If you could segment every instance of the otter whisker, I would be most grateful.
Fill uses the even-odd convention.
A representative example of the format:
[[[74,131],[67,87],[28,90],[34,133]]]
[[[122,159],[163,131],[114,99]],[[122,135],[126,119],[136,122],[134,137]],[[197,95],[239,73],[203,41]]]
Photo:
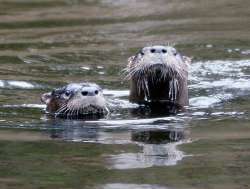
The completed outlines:
[[[63,111],[64,113],[67,108],[66,107],[61,110],[55,113],[55,116],[57,116],[63,113]]]
[[[124,75],[124,79],[130,79],[132,84],[130,95],[130,100],[136,102],[140,102],[144,100],[170,100],[175,102],[184,104],[188,104],[187,96],[184,90],[188,90],[183,86],[187,81],[187,75],[188,77],[187,69],[188,61],[185,61],[183,56],[182,56],[169,44],[175,45],[175,44],[168,42],[168,46],[160,46],[160,45],[145,47],[139,51],[136,55],[130,58],[128,62],[128,66],[123,70]],[[181,100],[179,99],[184,98]]]
[[[108,115],[110,114],[110,109],[109,111],[108,107],[105,107],[105,109]]]
[[[74,111],[74,115],[77,115],[78,108],[77,107]]]
[[[176,99],[177,94],[177,90],[176,86],[175,79],[173,79],[173,101],[177,100]]]
[[[144,70],[141,68],[146,66],[142,65],[136,65],[138,64],[131,66],[133,67],[127,68],[126,69],[128,73],[127,76],[133,76],[139,71]]]
[[[129,68],[125,68],[122,73],[123,76],[124,74],[124,80],[127,80],[131,78],[132,74],[133,73],[130,73],[134,71],[132,70],[133,71],[129,70]]]
[[[79,113],[79,109],[81,108],[78,108],[76,113],[78,117]]]
[[[75,110],[77,109],[72,109],[71,116],[75,116]]]
[[[148,81],[145,79],[144,78],[144,83],[146,91],[146,95],[149,99],[150,95],[148,85]]]
[[[77,110],[73,108],[71,112],[71,116],[74,116],[75,114],[75,110]]]
[[[125,77],[125,79],[131,79],[131,77],[135,76],[140,70],[141,72],[141,70],[135,67],[136,68],[133,68],[130,70],[129,71]]]
[[[82,107],[80,111],[81,111],[81,114],[84,114],[84,108]]]
[[[72,109],[71,112],[71,116],[74,116],[74,113],[75,109]]]
[[[62,109],[66,107],[66,106],[65,102],[56,112],[58,112]]]
[[[65,103],[64,105],[55,112],[55,116],[58,116],[59,115],[67,109],[67,107]]]
[[[68,117],[71,117],[72,113],[72,109],[69,109],[68,113],[67,114]]]
[[[69,116],[69,111],[71,111],[67,108],[65,112],[66,117],[68,118]]]

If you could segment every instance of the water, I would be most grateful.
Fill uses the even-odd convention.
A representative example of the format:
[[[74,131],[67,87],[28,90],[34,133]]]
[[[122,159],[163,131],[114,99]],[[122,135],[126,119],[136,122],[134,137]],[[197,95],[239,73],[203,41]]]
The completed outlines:
[[[2,152],[5,156],[0,156],[0,180],[2,187],[16,187],[21,183],[24,188],[28,188],[32,179],[32,186],[41,187],[73,188],[80,185],[86,188],[152,188],[156,189],[167,188],[250,188],[249,154],[250,66],[249,9],[249,2],[242,0],[231,2],[220,0],[215,2],[201,1],[139,1],[133,0],[115,1],[111,0],[83,1],[50,0],[42,2],[13,0],[0,2],[0,125],[1,129],[0,145],[9,147],[14,150],[9,153],[9,148]],[[122,78],[121,70],[126,67],[128,57],[137,52],[141,47],[152,44],[169,44],[174,44],[180,52],[193,58],[189,73],[189,97],[190,105],[185,112],[180,112],[175,115],[153,114],[149,111],[145,111],[128,101],[129,83]],[[95,82],[104,88],[104,94],[109,104],[111,114],[99,120],[74,120],[54,119],[44,114],[45,106],[40,103],[40,95],[68,83],[81,81]],[[5,168],[6,163],[14,167],[25,166],[15,171]],[[59,167],[58,171],[49,169],[50,164]],[[30,165],[27,160],[32,159],[34,164]],[[26,154],[34,154],[31,158]],[[44,150],[41,154],[37,149]],[[69,164],[67,158],[72,159]]]

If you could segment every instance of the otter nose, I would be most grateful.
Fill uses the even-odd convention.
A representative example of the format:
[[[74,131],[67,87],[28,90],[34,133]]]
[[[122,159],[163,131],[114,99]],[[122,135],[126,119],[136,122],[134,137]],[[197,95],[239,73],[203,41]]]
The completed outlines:
[[[167,49],[163,47],[152,47],[150,50],[151,53],[167,53]]]
[[[95,87],[84,87],[81,92],[82,95],[85,96],[94,96],[99,94],[99,89]]]

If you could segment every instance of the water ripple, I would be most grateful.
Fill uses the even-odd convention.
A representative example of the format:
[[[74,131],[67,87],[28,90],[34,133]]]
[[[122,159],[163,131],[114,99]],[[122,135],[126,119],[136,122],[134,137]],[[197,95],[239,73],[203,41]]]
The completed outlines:
[[[191,95],[190,101],[190,105],[201,108],[208,107],[212,106],[221,102],[236,98],[243,95],[244,96],[250,94],[250,60],[227,61],[217,60],[218,61],[213,61],[199,62],[193,63],[190,69],[190,75],[189,79],[190,83],[189,88]],[[193,98],[192,94],[196,94]]]
[[[30,89],[39,88],[40,86],[41,85],[31,83],[26,81],[16,81],[4,80],[0,80],[0,87],[3,88],[19,89]]]

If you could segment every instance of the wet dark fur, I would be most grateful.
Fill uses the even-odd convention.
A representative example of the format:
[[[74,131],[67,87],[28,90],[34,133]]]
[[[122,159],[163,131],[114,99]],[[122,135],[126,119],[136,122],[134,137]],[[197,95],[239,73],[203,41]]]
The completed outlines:
[[[130,79],[130,101],[142,104],[154,104],[157,102],[175,104],[179,106],[188,106],[188,97],[187,80],[188,76],[187,71],[187,65],[190,59],[187,58],[180,55],[175,59],[175,53],[169,55],[169,60],[163,60],[163,63],[159,64],[149,63],[146,61],[151,61],[149,56],[146,60],[142,59],[147,55],[147,51],[142,53],[141,50],[139,53],[129,59],[129,63],[126,70],[127,74],[127,78]],[[162,46],[157,46],[158,49]]]
[[[96,84],[86,83],[73,83],[75,84],[70,84],[61,88],[56,89],[51,92],[43,94],[41,97],[41,101],[45,103],[46,105],[46,110],[48,113],[57,117],[74,118],[80,118],[88,116],[89,117],[94,117],[91,115],[97,116],[104,115],[107,110],[106,106],[104,104],[104,97],[102,96],[101,89]],[[81,90],[88,88],[89,87],[96,87],[96,90],[99,90],[98,95],[88,96],[89,95],[83,96],[81,96]]]

